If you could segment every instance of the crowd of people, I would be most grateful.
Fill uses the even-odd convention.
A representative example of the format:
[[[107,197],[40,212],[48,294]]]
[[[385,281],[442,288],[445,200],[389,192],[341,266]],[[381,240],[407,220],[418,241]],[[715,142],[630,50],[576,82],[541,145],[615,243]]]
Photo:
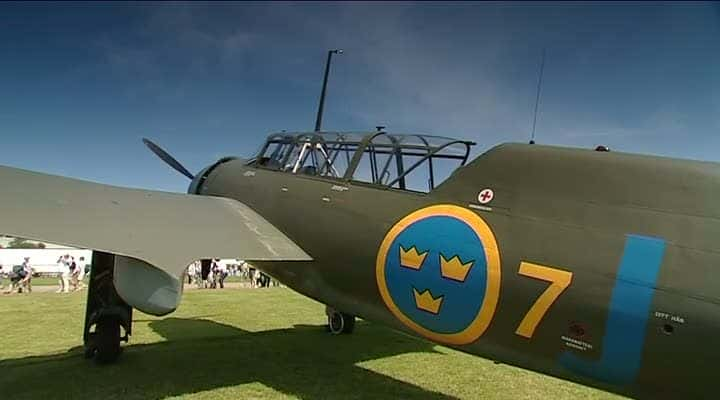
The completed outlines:
[[[84,277],[89,271],[89,265],[87,265],[84,257],[79,257],[77,261],[70,254],[66,254],[59,257],[57,261],[57,268],[58,288],[55,293],[66,293],[83,289],[85,285],[83,282]],[[16,293],[32,293],[32,280],[35,273],[30,262],[30,257],[24,257],[23,264],[10,267],[0,266],[0,290],[4,290],[5,294]],[[3,282],[6,278],[9,282],[6,288]]]
[[[235,276],[244,281],[249,281],[249,288],[258,288],[263,287],[278,286],[279,283],[266,274],[255,268],[251,265],[242,261],[237,264],[229,264],[221,263],[219,259],[207,259],[209,260],[196,261],[189,266],[187,274],[188,284],[194,285],[198,288],[215,289],[225,287],[225,281],[228,276]]]
[[[192,263],[188,268],[187,274],[188,284],[194,285],[198,288],[215,289],[221,289],[225,287],[225,281],[230,275],[238,278],[251,288],[261,288],[280,285],[279,283],[250,264],[240,261],[236,264],[221,263],[219,259],[208,259]],[[71,254],[65,254],[58,257],[56,271],[52,276],[57,276],[58,282],[56,293],[67,293],[77,291],[86,287],[83,281],[84,277],[89,273],[90,265],[86,263],[85,257],[80,257],[76,260]],[[30,257],[24,257],[23,264],[10,267],[0,265],[0,290],[6,294],[13,293],[32,293],[32,280],[35,273],[30,262]],[[7,286],[3,285],[5,279],[9,282]]]
[[[16,291],[20,293],[24,291],[28,293],[32,292],[32,279],[33,271],[31,266],[29,257],[24,257],[24,262],[20,265],[13,266],[7,270],[0,264],[0,290],[4,289],[3,279],[8,279],[10,282],[8,287],[4,293],[8,294]]]
[[[56,293],[66,293],[73,291],[81,290],[84,286],[83,280],[85,275],[89,270],[88,266],[86,265],[84,257],[79,257],[77,263],[72,255],[66,254],[59,257],[57,261],[57,265],[60,272],[58,278],[58,284],[59,286]]]

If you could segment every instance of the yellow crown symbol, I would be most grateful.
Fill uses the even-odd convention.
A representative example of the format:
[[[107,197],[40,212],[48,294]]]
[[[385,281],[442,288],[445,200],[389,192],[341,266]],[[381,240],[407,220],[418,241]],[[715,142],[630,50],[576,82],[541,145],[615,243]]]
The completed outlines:
[[[406,250],[400,245],[400,262],[401,266],[413,269],[419,270],[428,253],[427,251],[423,253],[419,254],[417,249],[414,245],[410,249]]]
[[[454,280],[461,282],[464,282],[470,269],[474,263],[474,260],[464,264],[457,255],[448,260],[441,254],[440,257],[441,273],[442,277]]]
[[[443,296],[438,296],[440,297],[434,299],[429,289],[427,289],[420,294],[414,287],[413,292],[417,308],[424,311],[434,314],[438,314],[441,305],[443,301]]]

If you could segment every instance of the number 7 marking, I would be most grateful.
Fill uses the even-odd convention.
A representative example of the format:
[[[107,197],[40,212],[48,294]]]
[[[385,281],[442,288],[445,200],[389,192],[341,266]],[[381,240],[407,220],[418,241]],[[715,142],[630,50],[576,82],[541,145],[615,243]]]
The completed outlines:
[[[547,312],[550,307],[555,301],[570,284],[572,280],[572,272],[535,264],[524,261],[520,263],[519,274],[525,276],[546,281],[551,282],[550,286],[541,294],[529,310],[519,325],[515,333],[528,339],[532,337],[537,326]]]

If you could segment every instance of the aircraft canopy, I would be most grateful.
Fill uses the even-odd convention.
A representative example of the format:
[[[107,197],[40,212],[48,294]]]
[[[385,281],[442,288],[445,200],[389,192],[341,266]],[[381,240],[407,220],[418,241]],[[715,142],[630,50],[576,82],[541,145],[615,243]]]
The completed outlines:
[[[467,162],[471,146],[474,142],[438,136],[415,134],[392,134],[379,131],[375,132],[284,132],[271,134],[265,142],[256,158],[250,161],[266,168],[290,172],[363,182],[397,189],[427,192],[433,189],[453,171]]]

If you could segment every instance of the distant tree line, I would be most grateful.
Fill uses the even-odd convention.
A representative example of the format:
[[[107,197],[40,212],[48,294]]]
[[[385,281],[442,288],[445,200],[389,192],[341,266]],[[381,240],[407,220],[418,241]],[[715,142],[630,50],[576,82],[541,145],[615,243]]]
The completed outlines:
[[[47,248],[45,244],[41,242],[31,242],[24,239],[18,238],[14,238],[7,246],[8,249],[42,249]]]

